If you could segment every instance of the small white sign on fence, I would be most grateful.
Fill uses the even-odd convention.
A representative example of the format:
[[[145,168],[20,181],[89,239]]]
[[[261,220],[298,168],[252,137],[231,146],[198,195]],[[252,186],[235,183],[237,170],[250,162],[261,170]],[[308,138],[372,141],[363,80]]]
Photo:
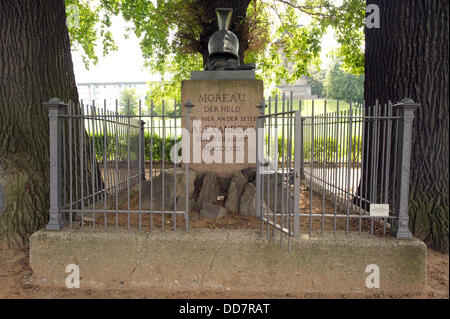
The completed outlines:
[[[389,204],[370,204],[370,216],[383,217],[388,217],[389,215]]]

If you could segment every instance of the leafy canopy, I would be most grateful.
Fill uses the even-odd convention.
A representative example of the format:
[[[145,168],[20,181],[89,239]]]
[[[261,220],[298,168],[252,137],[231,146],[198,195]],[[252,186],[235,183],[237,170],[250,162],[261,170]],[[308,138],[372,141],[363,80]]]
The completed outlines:
[[[334,54],[342,60],[342,68],[354,74],[362,74],[364,69],[363,32],[365,13],[365,0],[342,0],[338,6],[334,0],[248,0],[246,21],[237,21],[237,28],[241,28],[248,39],[248,46],[244,56],[245,63],[257,63],[257,78],[264,79],[266,87],[271,87],[283,80],[290,82],[310,73],[311,65],[318,70],[320,63],[320,55],[322,38],[329,28],[333,29],[337,40],[340,46]],[[85,54],[85,64],[98,62],[95,53],[95,42],[101,40],[105,54],[116,48],[110,32],[110,16],[121,14],[126,21],[132,22],[134,32],[139,39],[147,67],[161,76],[162,82],[151,84],[151,97],[158,99],[180,97],[180,80],[189,78],[190,70],[202,70],[203,64],[204,42],[200,41],[205,31],[205,25],[211,23],[208,12],[215,1],[197,0],[100,0],[94,1],[84,0],[66,0],[66,5],[77,5],[80,12],[79,27],[69,28],[73,47],[81,47]],[[301,24],[305,19],[310,20],[310,24]]]
[[[67,25],[73,50],[82,50],[83,53],[82,58],[87,69],[91,63],[95,64],[99,61],[95,51],[96,44],[99,40],[102,44],[103,52],[104,56],[117,49],[110,30],[111,24],[110,17],[102,7],[98,5],[94,5],[94,1],[84,0],[65,0],[66,6]]]
[[[335,60],[332,65],[327,74],[325,80],[325,84],[326,94],[328,98],[346,101],[356,103],[360,105],[364,102],[364,75],[356,75],[345,72],[342,68],[342,61],[338,60]]]
[[[314,71],[310,71],[310,76],[308,77],[308,81],[311,86],[311,94],[321,98],[325,97],[325,89],[324,84],[326,77],[327,73],[326,70],[322,70],[318,71],[312,70]]]
[[[139,111],[139,97],[138,97],[135,89],[131,88],[124,88],[121,93],[120,100],[120,113],[124,115],[133,116],[138,115]]]

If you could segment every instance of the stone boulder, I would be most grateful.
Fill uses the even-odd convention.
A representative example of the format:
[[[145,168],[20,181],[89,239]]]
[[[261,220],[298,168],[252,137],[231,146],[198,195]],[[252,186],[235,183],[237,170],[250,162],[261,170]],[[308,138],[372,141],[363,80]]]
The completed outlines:
[[[153,177],[152,181],[146,181],[142,183],[142,205],[143,209],[151,209],[151,207],[155,210],[163,210],[163,206],[166,211],[174,210],[176,205],[176,210],[181,211],[185,210],[186,194],[186,187],[185,168],[178,168],[176,173],[172,170],[167,170],[157,176]],[[188,171],[188,197],[191,199],[194,191],[194,184],[196,177],[196,172],[190,169]],[[133,186],[133,196],[139,196],[139,185]],[[152,192],[152,203],[150,203],[150,198]]]
[[[194,183],[195,189],[200,190],[201,190],[202,183],[203,181],[204,175],[197,175],[197,177]]]
[[[245,187],[242,195],[240,199],[240,205],[239,214],[247,216],[257,216],[256,213],[256,188],[254,184],[252,183],[248,183]],[[267,206],[265,200],[263,203],[263,213],[266,214],[267,212]],[[269,210],[269,214],[273,213],[271,212],[273,211]]]
[[[231,177],[227,177],[229,178],[219,178],[219,182],[221,187],[221,192],[222,194],[226,194],[228,191],[229,187],[231,183]]]
[[[247,178],[248,182],[252,182],[255,181],[256,172],[256,168],[254,167],[250,167],[246,168],[241,171]]]
[[[235,172],[232,176],[231,182],[230,186],[228,190],[228,197],[224,207],[230,212],[233,213],[239,213],[240,198],[248,181],[247,177],[241,172]]]
[[[202,208],[200,211],[200,215],[203,217],[213,219],[218,219],[227,215],[227,211],[225,208],[218,205],[205,202],[205,203],[202,204]]]
[[[215,203],[220,192],[220,186],[219,181],[215,173],[208,171],[204,176],[201,188],[198,199],[196,203],[196,210],[200,209],[204,203]]]
[[[177,202],[176,201],[177,206],[176,208],[178,211],[182,211],[186,209],[186,177],[185,179],[186,174],[179,172],[181,173],[177,173],[177,188],[176,186]],[[195,190],[195,182],[197,175],[194,170],[188,169],[188,191],[189,207],[189,211],[191,211],[193,207],[193,203],[192,197]]]

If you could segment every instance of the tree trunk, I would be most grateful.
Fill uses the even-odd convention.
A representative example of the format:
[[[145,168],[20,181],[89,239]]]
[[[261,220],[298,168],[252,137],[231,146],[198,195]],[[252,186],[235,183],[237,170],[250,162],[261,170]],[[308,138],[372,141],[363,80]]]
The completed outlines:
[[[4,207],[0,206],[0,237],[10,244],[22,244],[30,234],[44,226],[48,220],[49,202],[49,157],[48,110],[40,104],[55,96],[64,100],[78,101],[78,97],[73,70],[68,32],[66,25],[65,4],[64,0],[1,0],[0,5],[0,192],[0,198],[4,199]]]
[[[202,33],[200,36],[200,48],[199,53],[202,53],[204,65],[206,65],[208,56],[208,42],[211,35],[218,30],[218,27],[215,10],[217,8],[232,8],[233,10],[232,18],[230,27],[230,31],[234,32],[238,38],[239,42],[239,53],[240,63],[244,65],[244,53],[248,46],[248,26],[246,22],[247,10],[251,0],[218,0],[210,1],[198,0],[198,5],[203,8],[206,19],[202,19]]]
[[[439,250],[448,252],[449,242],[449,165],[448,158],[449,148],[448,61],[449,57],[448,44],[448,0],[415,0],[403,1],[381,0],[368,0],[367,4],[376,4],[380,9],[380,28],[366,29],[365,78],[365,97],[366,105],[374,105],[377,98],[382,104],[390,100],[395,102],[407,97],[422,105],[415,113],[412,150],[409,211],[410,229],[414,235]]]

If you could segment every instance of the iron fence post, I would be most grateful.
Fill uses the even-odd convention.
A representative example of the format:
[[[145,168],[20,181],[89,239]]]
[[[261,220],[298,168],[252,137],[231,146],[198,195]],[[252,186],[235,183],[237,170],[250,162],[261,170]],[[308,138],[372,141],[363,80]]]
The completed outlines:
[[[412,140],[412,128],[414,117],[414,113],[420,104],[415,103],[412,99],[404,99],[394,105],[394,110],[396,110],[399,117],[397,156],[398,156],[396,163],[396,188],[395,190],[396,194],[395,213],[398,218],[399,219],[393,222],[392,233],[398,238],[411,238],[412,236],[408,226],[409,219],[408,210],[409,193],[410,171],[411,148]]]
[[[257,125],[256,132],[257,136],[256,151],[256,183],[257,187],[256,194],[256,216],[262,217],[261,210],[261,175],[260,177],[261,172],[260,168],[261,162],[262,149],[261,148],[262,144],[261,142],[264,137],[265,136],[261,136],[261,131],[264,127],[263,123],[264,119],[258,116],[257,121]],[[264,115],[265,102],[262,101],[255,106],[259,109],[260,115]]]
[[[53,98],[41,104],[49,109],[49,127],[50,165],[50,218],[46,228],[48,230],[61,230],[65,225],[65,220],[64,215],[61,211],[61,181],[62,177],[61,166],[61,153],[62,149],[61,144],[61,127],[59,118],[63,113],[64,109],[67,105],[57,98]]]
[[[264,119],[261,117],[257,117],[256,134],[256,177],[255,175],[256,183],[256,217],[260,219],[261,223],[260,224],[260,235],[262,238],[263,232],[263,219],[262,208],[263,206],[261,202],[262,198],[262,191],[263,189],[261,181],[261,162],[263,155],[263,150],[262,150],[264,135],[263,128],[264,130]],[[262,101],[255,106],[259,109],[260,115],[264,115],[265,103],[266,102]]]
[[[293,219],[293,237],[299,237],[300,205],[300,179],[304,179],[303,164],[303,119],[300,111],[296,111],[295,114],[294,132],[299,131],[299,136],[294,141],[294,196]]]
[[[188,161],[184,163],[185,165],[185,213],[186,227],[186,231],[190,230],[189,229],[189,175],[189,170],[190,154],[188,154]],[[188,133],[189,131],[189,114],[194,106],[194,105],[189,99],[184,105],[185,109],[186,107],[185,114],[185,127]],[[189,144],[191,139],[189,136]],[[190,149],[189,147],[189,151],[190,153]]]
[[[144,181],[146,180],[145,173],[145,126],[146,122],[141,120],[140,123],[140,139],[139,143],[140,151],[140,160],[139,165],[140,163],[141,180]]]
[[[300,173],[299,171],[300,177],[301,179],[305,179],[304,170],[304,142],[303,133],[304,119],[301,115],[301,111],[297,111],[299,112],[296,112],[296,118],[297,128],[295,128],[295,132],[299,131],[298,132],[298,136],[299,142],[295,144],[298,145],[299,149],[299,167]],[[297,117],[299,118],[298,123],[297,121]]]

